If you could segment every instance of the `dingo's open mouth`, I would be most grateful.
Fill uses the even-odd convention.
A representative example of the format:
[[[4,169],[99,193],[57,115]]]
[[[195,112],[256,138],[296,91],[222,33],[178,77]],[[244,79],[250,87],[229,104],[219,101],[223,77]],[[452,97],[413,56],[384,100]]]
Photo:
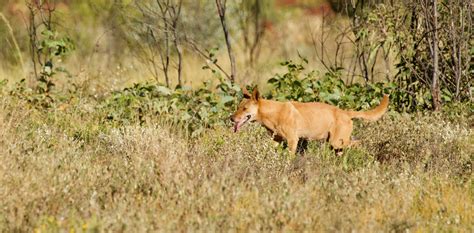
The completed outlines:
[[[247,115],[245,118],[240,121],[236,122],[235,121],[234,128],[234,132],[237,132],[240,128],[243,125],[250,120],[251,116],[252,115]]]

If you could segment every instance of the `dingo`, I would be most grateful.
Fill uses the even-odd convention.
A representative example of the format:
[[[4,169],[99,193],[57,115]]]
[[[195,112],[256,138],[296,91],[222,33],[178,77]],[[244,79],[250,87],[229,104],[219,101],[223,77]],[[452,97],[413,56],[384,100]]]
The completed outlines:
[[[265,127],[275,136],[286,140],[291,154],[296,152],[299,139],[302,138],[313,140],[327,139],[334,149],[339,149],[353,145],[356,142],[351,140],[351,135],[353,128],[352,118],[361,118],[374,121],[380,118],[386,111],[389,103],[389,99],[388,95],[384,95],[380,105],[371,110],[362,112],[346,110],[328,104],[316,102],[305,103],[290,101],[292,102],[283,102],[261,99],[257,87],[256,87],[251,95],[244,87],[243,91],[244,97],[238,108],[231,118],[234,123],[234,132],[237,132],[245,123],[255,121],[259,122]],[[273,139],[278,140],[278,138]]]

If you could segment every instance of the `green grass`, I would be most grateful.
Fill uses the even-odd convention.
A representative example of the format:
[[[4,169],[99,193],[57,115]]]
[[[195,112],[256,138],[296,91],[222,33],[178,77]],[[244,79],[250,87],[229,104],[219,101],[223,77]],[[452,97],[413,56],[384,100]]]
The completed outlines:
[[[464,116],[448,122],[441,114],[397,115],[387,116],[375,123],[358,123],[355,132],[364,141],[360,147],[346,150],[344,155],[336,156],[324,142],[311,142],[306,153],[291,161],[281,146],[275,146],[263,128],[257,125],[249,125],[236,135],[224,127],[209,129],[197,138],[189,138],[179,129],[171,126],[163,120],[151,116],[142,125],[136,124],[114,126],[104,123],[102,113],[95,108],[101,103],[93,99],[83,98],[63,110],[57,108],[39,110],[10,95],[1,94],[0,102],[0,156],[0,232],[26,231],[51,232],[65,231],[84,232],[204,231],[209,232],[242,231],[321,231],[398,232],[408,230],[426,232],[441,231],[472,232],[474,219],[474,185],[472,171],[474,137],[469,125],[472,120]]]

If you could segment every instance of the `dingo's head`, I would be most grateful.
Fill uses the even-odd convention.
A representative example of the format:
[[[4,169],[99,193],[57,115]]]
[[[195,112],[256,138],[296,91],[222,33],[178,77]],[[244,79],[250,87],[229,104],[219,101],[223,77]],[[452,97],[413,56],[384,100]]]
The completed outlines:
[[[253,93],[251,94],[244,88],[243,90],[244,98],[240,103],[237,110],[230,119],[234,122],[234,132],[237,132],[240,128],[243,125],[248,122],[255,121],[257,117],[258,109],[258,101],[260,97],[259,94],[257,87],[255,87]]]

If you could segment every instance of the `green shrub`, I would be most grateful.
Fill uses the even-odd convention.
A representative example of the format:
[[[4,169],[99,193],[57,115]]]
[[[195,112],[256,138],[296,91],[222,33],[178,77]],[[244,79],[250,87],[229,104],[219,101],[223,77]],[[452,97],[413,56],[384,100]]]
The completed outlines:
[[[359,83],[346,84],[343,80],[341,68],[333,68],[322,75],[315,71],[304,73],[307,60],[303,58],[299,63],[290,60],[281,63],[281,65],[287,68],[287,72],[283,74],[277,74],[268,81],[272,88],[271,92],[265,97],[280,100],[290,100],[306,102],[315,101],[319,101],[338,106],[342,108],[359,110],[368,109],[377,104],[384,94],[390,94],[391,102],[390,108],[399,112],[410,112],[427,110],[431,109],[432,98],[430,90],[417,87],[418,93],[409,93],[399,88],[395,82],[380,82],[363,84]],[[448,96],[453,95],[447,90],[443,90],[443,99],[445,103],[450,103],[454,100]]]
[[[173,90],[159,84],[136,84],[130,88],[115,92],[103,102],[99,108],[106,113],[105,121],[117,124],[143,123],[147,117],[159,117],[169,122],[174,125],[179,125],[184,126],[191,136],[195,136],[199,134],[206,128],[212,127],[220,125],[225,125],[238,100],[235,96],[241,91],[239,86],[235,85],[223,79],[219,79],[219,83],[214,87],[208,82],[204,82],[202,87],[193,90],[185,87]]]
[[[210,81],[204,82],[201,87],[194,89],[179,87],[174,90],[160,84],[136,84],[132,87],[119,91],[115,91],[101,103],[99,109],[104,115],[104,121],[116,125],[143,123],[148,119],[157,117],[170,123],[185,128],[189,134],[194,137],[202,133],[204,129],[219,126],[228,126],[228,119],[235,110],[242,94],[239,86],[217,75],[218,79],[217,85],[213,85]],[[366,110],[372,108],[377,105],[384,94],[390,94],[390,109],[399,112],[405,112],[420,111],[430,109],[430,91],[420,92],[416,101],[409,95],[398,88],[395,83],[388,82],[368,83],[364,85],[359,83],[347,84],[342,81],[342,74],[340,69],[335,69],[321,75],[315,71],[305,72],[306,59],[302,58],[300,63],[290,61],[282,62],[281,65],[287,68],[287,73],[277,74],[269,80],[270,90],[264,97],[281,101],[291,100],[305,102],[318,101],[338,106],[343,109]],[[452,113],[453,117],[460,114]],[[467,112],[463,109],[458,112]]]

